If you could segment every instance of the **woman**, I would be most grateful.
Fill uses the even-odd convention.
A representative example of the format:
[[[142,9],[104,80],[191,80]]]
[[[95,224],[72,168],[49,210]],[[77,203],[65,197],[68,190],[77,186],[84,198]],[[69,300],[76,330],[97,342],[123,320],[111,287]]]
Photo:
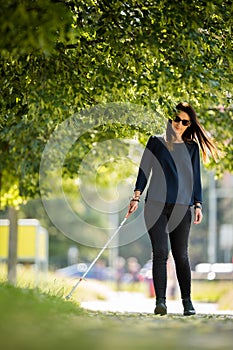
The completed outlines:
[[[200,224],[202,220],[202,192],[200,166],[199,145],[205,162],[208,158],[208,150],[216,160],[217,149],[209,138],[197,119],[194,109],[187,102],[177,104],[173,118],[168,120],[166,135],[162,137],[151,136],[148,141],[142,157],[135,186],[134,195],[129,204],[127,216],[137,210],[141,195],[149,181],[145,202],[144,216],[146,225],[151,242],[153,255],[153,280],[156,297],[156,305],[154,313],[160,315],[167,315],[166,298],[167,276],[167,262],[169,250],[168,236],[175,264],[177,278],[179,283],[184,311],[184,315],[194,315],[195,311],[191,299],[191,272],[188,254],[188,244],[191,222],[191,207],[194,206],[194,224]]]

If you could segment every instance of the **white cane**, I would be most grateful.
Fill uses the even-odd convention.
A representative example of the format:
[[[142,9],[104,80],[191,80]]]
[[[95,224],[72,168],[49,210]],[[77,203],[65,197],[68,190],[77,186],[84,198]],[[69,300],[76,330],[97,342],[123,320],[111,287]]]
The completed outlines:
[[[65,298],[67,300],[69,300],[73,293],[80,283],[83,280],[94,265],[98,259],[104,251],[108,246],[113,239],[117,234],[126,221],[128,217],[128,215],[126,215],[122,222],[121,222],[119,226],[112,236],[109,239],[101,250],[97,256],[90,265],[88,269],[87,269],[83,275],[77,282],[73,287],[70,292]]]

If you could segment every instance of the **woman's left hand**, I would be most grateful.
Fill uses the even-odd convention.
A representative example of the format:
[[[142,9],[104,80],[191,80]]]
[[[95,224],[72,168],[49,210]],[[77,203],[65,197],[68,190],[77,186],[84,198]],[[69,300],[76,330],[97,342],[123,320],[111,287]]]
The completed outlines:
[[[200,224],[202,220],[203,216],[202,211],[200,208],[196,208],[194,211],[194,224]]]

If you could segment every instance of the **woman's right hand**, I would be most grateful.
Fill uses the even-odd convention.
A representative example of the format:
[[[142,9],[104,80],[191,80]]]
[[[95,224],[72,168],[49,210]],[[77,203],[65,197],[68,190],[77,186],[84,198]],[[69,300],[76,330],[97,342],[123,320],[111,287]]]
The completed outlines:
[[[138,209],[138,203],[140,202],[132,200],[131,200],[128,207],[128,211],[126,215],[126,219],[127,218],[134,212]]]

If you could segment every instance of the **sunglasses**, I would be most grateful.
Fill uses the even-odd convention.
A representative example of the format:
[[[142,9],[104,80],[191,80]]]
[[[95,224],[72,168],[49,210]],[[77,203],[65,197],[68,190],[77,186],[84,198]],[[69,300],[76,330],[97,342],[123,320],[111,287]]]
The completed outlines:
[[[188,126],[192,123],[190,122],[192,121],[184,119],[182,120],[177,114],[173,119],[173,121],[177,123],[182,122],[182,125],[184,126]]]

